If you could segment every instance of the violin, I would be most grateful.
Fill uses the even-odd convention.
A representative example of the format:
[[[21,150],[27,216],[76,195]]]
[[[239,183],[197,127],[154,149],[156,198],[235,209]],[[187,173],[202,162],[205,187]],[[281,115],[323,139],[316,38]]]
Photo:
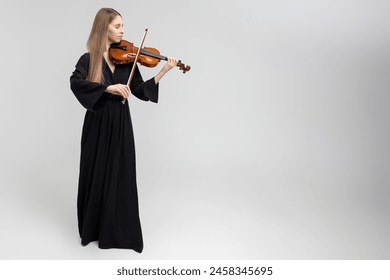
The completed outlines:
[[[160,55],[160,53],[157,49],[149,47],[145,47],[140,50],[131,42],[122,39],[119,43],[114,43],[110,45],[109,51],[109,55],[111,60],[116,64],[126,64],[132,62],[134,62],[138,54],[137,62],[147,67],[154,67],[162,60],[168,60],[167,57]],[[188,65],[184,65],[179,59],[177,65],[184,73],[188,72],[192,68]]]

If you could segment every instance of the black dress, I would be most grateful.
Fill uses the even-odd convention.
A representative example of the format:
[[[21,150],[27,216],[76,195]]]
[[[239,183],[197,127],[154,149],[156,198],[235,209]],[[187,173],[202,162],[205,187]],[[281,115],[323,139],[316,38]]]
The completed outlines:
[[[71,88],[74,94],[81,104],[87,109],[82,130],[80,168],[77,203],[78,225],[82,245],[86,245],[92,241],[98,241],[99,248],[123,248],[132,249],[140,253],[143,249],[143,242],[139,214],[136,175],[135,150],[133,132],[128,102],[122,103],[122,97],[105,92],[108,85],[120,83],[126,84],[133,64],[117,65],[113,74],[105,60],[103,64],[104,84],[90,82],[86,80],[89,63],[89,53],[84,53],[77,63],[75,70],[70,78]],[[133,95],[142,100],[158,103],[158,87],[155,83],[154,78],[144,82],[137,67],[130,87]]]

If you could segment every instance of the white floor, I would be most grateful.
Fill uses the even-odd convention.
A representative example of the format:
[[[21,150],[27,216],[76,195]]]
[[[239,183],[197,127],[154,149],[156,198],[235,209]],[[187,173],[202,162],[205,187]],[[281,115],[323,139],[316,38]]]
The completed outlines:
[[[174,181],[163,176],[153,179],[142,179],[145,174],[140,173],[139,186],[141,220],[144,237],[144,252],[139,254],[131,250],[115,249],[101,250],[94,242],[85,247],[81,246],[77,231],[76,208],[76,177],[62,182],[49,178],[37,181],[36,176],[15,179],[13,183],[2,181],[1,209],[0,250],[0,259],[197,259],[390,259],[389,222],[386,213],[381,213],[380,209],[367,206],[362,199],[360,207],[345,199],[338,199],[323,192],[319,200],[317,194],[306,195],[305,199],[293,192],[282,194],[276,189],[270,190],[244,179],[241,183],[230,180],[213,181],[212,177],[189,181],[185,186],[184,176]],[[327,206],[327,202],[334,203]]]

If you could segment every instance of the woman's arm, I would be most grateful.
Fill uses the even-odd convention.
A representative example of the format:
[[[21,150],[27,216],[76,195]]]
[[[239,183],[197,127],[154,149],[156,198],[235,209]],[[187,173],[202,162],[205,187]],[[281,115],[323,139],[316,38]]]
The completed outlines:
[[[158,84],[162,77],[169,71],[177,65],[178,61],[177,59],[170,57],[168,57],[168,61],[167,62],[157,75],[155,77],[154,76],[155,84]]]

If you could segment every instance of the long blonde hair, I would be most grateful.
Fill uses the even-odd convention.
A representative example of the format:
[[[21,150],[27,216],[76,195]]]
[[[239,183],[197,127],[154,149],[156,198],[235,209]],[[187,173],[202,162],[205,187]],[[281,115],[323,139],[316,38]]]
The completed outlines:
[[[109,24],[113,21],[116,16],[121,16],[117,11],[111,8],[101,8],[98,12],[95,17],[89,37],[87,43],[87,48],[90,54],[90,60],[89,69],[87,77],[87,80],[94,82],[101,83],[103,80],[102,70],[103,64],[103,53],[106,51],[108,35],[108,28]]]

